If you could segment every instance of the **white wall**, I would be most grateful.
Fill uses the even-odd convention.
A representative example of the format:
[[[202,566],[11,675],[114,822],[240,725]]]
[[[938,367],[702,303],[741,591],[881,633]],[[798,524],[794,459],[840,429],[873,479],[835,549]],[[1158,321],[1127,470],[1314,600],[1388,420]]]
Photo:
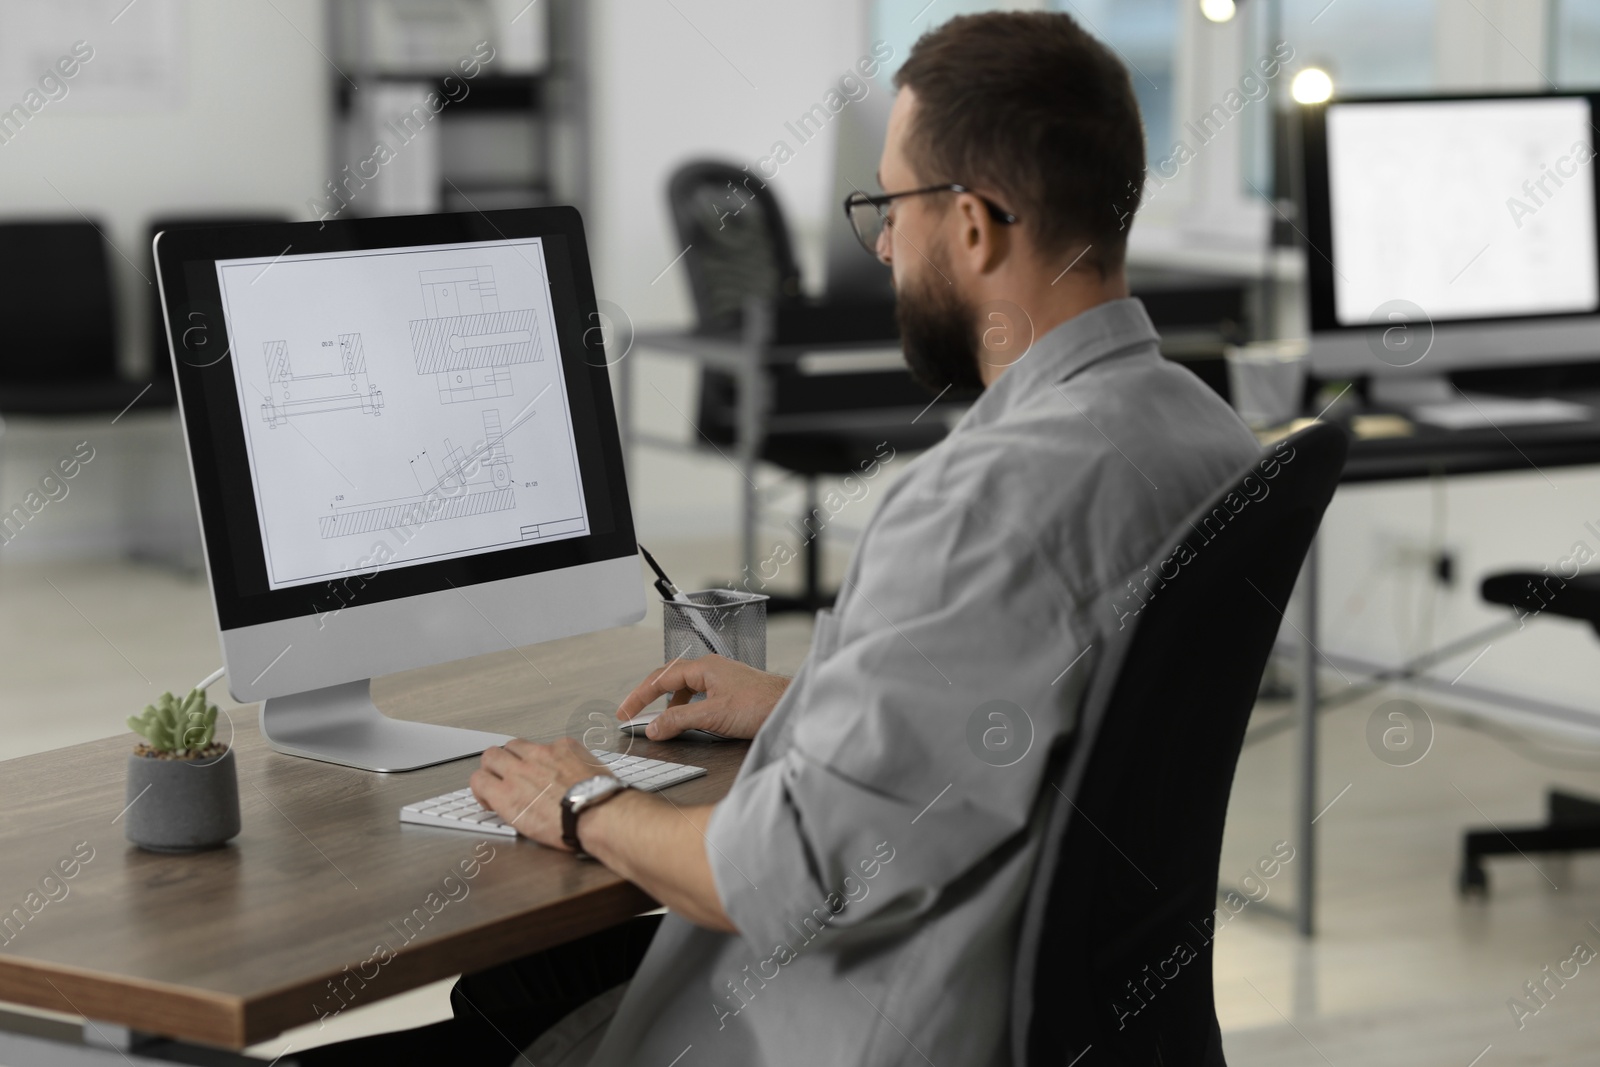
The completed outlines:
[[[636,322],[657,325],[687,323],[689,305],[686,285],[678,268],[651,284],[678,252],[667,217],[665,187],[668,176],[681,162],[706,156],[752,165],[779,139],[796,142],[783,125],[817,102],[865,52],[863,0],[817,0],[801,5],[775,0],[752,0],[732,6],[723,0],[676,0],[669,4],[641,4],[633,0],[597,0],[591,10],[595,208],[590,224],[598,293],[628,309]],[[832,140],[824,136],[802,146],[771,182],[801,240],[815,242],[831,192]],[[880,78],[872,91],[887,91]]]
[[[1322,649],[1390,665],[1470,634],[1478,628],[1515,618],[1509,610],[1483,603],[1478,591],[1483,576],[1498,571],[1548,568],[1555,574],[1581,541],[1594,558],[1600,559],[1600,527],[1600,472],[1591,467],[1512,472],[1342,488],[1326,515],[1320,536]],[[1600,639],[1587,625],[1546,615],[1529,621],[1523,630],[1478,643],[1430,672],[1433,678],[1496,689],[1600,713]],[[1444,588],[1432,579],[1425,559],[1435,543],[1453,554],[1458,575],[1453,586]],[[1337,673],[1325,672],[1324,683],[1332,694],[1345,687]]]
[[[251,209],[280,211],[292,219],[304,218],[304,204],[326,181],[331,79],[337,76],[318,50],[326,50],[322,0],[274,0],[270,3],[176,1],[187,71],[173,107],[84,113],[49,103],[0,149],[0,212],[7,216],[89,217],[97,221],[117,250],[109,255],[118,288],[120,323],[130,370],[147,367],[148,225],[158,215]],[[182,490],[188,477],[171,419],[140,419],[136,412],[112,427],[109,417],[49,428],[13,418],[0,455],[0,509],[8,509],[73,442],[92,435],[98,456],[74,493],[40,513],[38,524],[4,549],[7,559],[111,550],[128,542],[128,525],[157,525],[134,538],[188,535],[194,520]],[[78,5],[83,17],[59,47],[40,41],[38,53],[52,57],[82,38],[96,50],[71,83],[72,91],[89,88],[101,72],[113,72],[149,28],[139,21],[161,13],[161,5],[135,4],[113,23],[93,4]],[[44,72],[21,62],[0,72],[0,102],[10,105]],[[0,7],[0,33],[16,33],[15,2]],[[75,104],[71,90],[62,104]]]
[[[14,140],[0,147],[0,208],[5,214],[74,217],[79,211],[100,222],[120,254],[111,254],[122,297],[122,323],[141,343],[147,294],[148,224],[155,215],[249,209],[281,211],[296,220],[305,216],[304,201],[318,193],[326,179],[331,79],[338,77],[317,49],[325,49],[322,0],[275,0],[271,3],[210,3],[181,0],[174,6],[184,20],[188,71],[180,105],[169,110],[83,114],[47,105]],[[87,22],[78,32],[95,48],[96,58],[83,66],[72,85],[87,87],[137,32],[144,14],[136,4],[114,24]],[[0,71],[0,100],[10,103],[41,71]]]

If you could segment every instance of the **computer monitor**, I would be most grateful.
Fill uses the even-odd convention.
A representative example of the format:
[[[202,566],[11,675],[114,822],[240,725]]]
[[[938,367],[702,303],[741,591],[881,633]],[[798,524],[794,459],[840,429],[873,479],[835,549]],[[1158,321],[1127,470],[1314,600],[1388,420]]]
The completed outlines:
[[[372,705],[368,681],[375,676],[634,622],[644,616],[644,591],[582,222],[570,207],[310,223],[187,229],[157,235],[154,251],[229,688],[239,702],[261,700],[261,732],[278,751],[371,770],[399,771],[460,758],[507,740],[501,735],[391,719]]]
[[[1577,93],[1556,94],[1350,99],[1304,109],[1304,197],[1312,366],[1320,376],[1431,375],[1478,366],[1594,359],[1600,355],[1600,265],[1593,153],[1596,96]]]

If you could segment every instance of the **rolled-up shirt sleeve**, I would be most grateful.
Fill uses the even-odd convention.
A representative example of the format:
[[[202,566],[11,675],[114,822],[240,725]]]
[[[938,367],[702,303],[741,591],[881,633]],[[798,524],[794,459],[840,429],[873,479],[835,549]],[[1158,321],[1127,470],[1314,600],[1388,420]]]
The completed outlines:
[[[741,777],[715,811],[707,829],[708,855],[723,906],[747,942],[763,952],[825,922],[831,933],[886,931],[925,915],[1006,847],[1021,840],[1045,781],[1049,752],[1072,731],[1080,695],[1095,663],[1084,606],[1026,528],[978,502],[925,497],[892,500],[866,536],[836,608],[837,640],[813,651],[795,707],[788,709],[787,737],[773,760]]]

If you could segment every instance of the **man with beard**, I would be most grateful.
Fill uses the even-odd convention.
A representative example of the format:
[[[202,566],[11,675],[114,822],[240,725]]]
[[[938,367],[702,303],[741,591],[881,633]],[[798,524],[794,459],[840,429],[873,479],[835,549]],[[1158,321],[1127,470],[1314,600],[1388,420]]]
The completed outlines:
[[[920,39],[902,68],[879,174],[884,196],[854,195],[846,206],[865,246],[893,269],[906,362],[929,388],[981,387],[981,395],[944,441],[911,463],[885,494],[856,551],[835,608],[818,614],[810,656],[792,681],[715,657],[669,664],[643,681],[617,711],[628,719],[664,695],[672,699],[647,734],[662,740],[696,727],[754,741],[729,795],[717,805],[678,808],[668,798],[622,789],[575,820],[581,850],[640,886],[670,911],[461,981],[453,1021],[408,1034],[382,1054],[492,1063],[543,1032],[526,1056],[537,1064],[1008,1064],[1010,1001],[1019,913],[1056,795],[1045,772],[1074,728],[1081,699],[1128,614],[1128,586],[1188,512],[1257,456],[1255,441],[1229,408],[1188,371],[1164,361],[1144,306],[1129,297],[1122,261],[1145,164],[1141,117],[1123,64],[1065,14],[995,13],[953,19]],[[604,773],[574,740],[546,746],[517,740],[486,753],[470,784],[481,801],[539,843],[563,849],[561,794]]]

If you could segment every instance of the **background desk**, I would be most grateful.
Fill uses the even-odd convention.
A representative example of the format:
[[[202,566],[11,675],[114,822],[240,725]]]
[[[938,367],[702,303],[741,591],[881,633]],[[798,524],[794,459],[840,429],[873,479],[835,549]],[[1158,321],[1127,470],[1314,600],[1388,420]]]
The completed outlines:
[[[364,987],[351,980],[356,1006],[462,972],[478,970],[614,925],[656,905],[650,897],[604,868],[523,840],[399,824],[400,805],[464,786],[475,761],[464,760],[401,775],[370,773],[273,753],[259,737],[253,705],[232,712],[243,816],[243,833],[223,849],[183,857],[137,850],[123,839],[125,762],[134,740],[130,734],[9,761],[0,766],[0,913],[11,911],[81,841],[95,853],[71,881],[68,895],[43,907],[0,952],[0,999],[225,1048],[241,1048],[339,1008],[329,983],[355,973],[382,942],[398,953]],[[393,675],[373,683],[373,698],[390,714],[550,740],[582,733],[582,711],[605,712],[662,661],[659,622]],[[746,744],[651,743],[640,738],[632,752],[705,766],[710,774],[662,794],[678,804],[710,803],[727,792]],[[441,908],[409,944],[396,927],[428,898],[485,841],[495,849],[460,899]],[[108,719],[134,709],[107,709]]]
[[[741,475],[739,574],[755,572],[759,503],[756,472],[770,440],[787,438],[788,457],[769,455],[765,457],[800,473],[841,475],[859,472],[848,463],[841,467],[797,463],[794,450],[827,455],[837,449],[854,452],[841,438],[888,442],[897,452],[925,450],[944,436],[944,415],[960,410],[971,398],[952,391],[936,395],[913,382],[900,355],[892,303],[767,302],[755,298],[746,302],[738,334],[648,333],[628,338],[621,353],[618,382],[619,428],[626,456],[640,443],[677,450],[686,447],[680,440],[639,432],[635,421],[636,361],[626,357],[632,347],[696,361],[702,371],[699,397],[681,410],[655,388],[651,403],[665,402],[692,426],[689,449],[715,448]],[[700,423],[709,371],[724,377],[733,384],[732,440],[719,446]],[[817,538],[807,538],[805,548],[814,552]],[[809,575],[819,563],[813,556],[807,567]]]
[[[1413,436],[1375,439],[1353,438],[1341,482],[1358,483],[1522,470],[1533,472],[1565,466],[1600,464],[1600,419],[1572,422],[1449,431],[1420,425]],[[1300,934],[1311,936],[1315,927],[1315,853],[1314,822],[1321,808],[1317,790],[1317,662],[1327,658],[1317,646],[1318,575],[1317,568],[1318,543],[1313,541],[1296,594],[1301,606],[1296,630],[1300,651],[1296,711],[1300,735],[1295,824],[1305,860],[1299,866],[1294,922]],[[1562,397],[1594,405],[1600,412],[1600,394]],[[1492,699],[1499,694],[1476,691]]]

